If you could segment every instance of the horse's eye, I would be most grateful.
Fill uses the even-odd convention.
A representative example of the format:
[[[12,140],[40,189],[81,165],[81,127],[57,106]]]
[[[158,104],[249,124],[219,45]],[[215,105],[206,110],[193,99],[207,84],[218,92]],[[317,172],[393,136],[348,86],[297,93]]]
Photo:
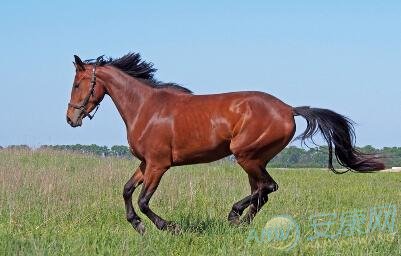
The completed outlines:
[[[74,88],[78,88],[79,87],[79,83],[74,83],[73,86]]]

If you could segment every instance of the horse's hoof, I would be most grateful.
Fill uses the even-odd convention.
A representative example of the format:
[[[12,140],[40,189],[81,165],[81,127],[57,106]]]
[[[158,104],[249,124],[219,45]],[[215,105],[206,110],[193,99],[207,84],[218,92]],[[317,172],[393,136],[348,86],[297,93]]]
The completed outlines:
[[[139,222],[135,224],[132,224],[134,228],[140,235],[144,235],[145,231],[145,227],[142,222]]]
[[[231,211],[228,216],[228,222],[229,220],[230,224],[235,225],[239,225],[240,223],[240,215],[235,213],[236,212]]]
[[[237,226],[241,224],[240,218],[238,217],[230,219],[229,218],[229,222],[232,226],[233,225]]]

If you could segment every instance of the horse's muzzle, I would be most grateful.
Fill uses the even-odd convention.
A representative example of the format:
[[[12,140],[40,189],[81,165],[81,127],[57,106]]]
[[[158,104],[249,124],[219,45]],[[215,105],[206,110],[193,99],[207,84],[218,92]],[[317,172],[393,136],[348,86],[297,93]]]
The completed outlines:
[[[77,127],[82,125],[82,118],[78,118],[75,122],[71,120],[71,118],[67,116],[66,119],[68,124],[72,127]]]

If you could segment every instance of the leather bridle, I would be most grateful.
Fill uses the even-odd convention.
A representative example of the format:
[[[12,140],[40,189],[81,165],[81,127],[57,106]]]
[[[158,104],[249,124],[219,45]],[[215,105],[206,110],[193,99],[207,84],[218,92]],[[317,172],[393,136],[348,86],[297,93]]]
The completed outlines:
[[[90,97],[94,95],[94,91],[96,83],[96,68],[102,56],[98,58],[97,58],[95,63],[93,64],[92,75],[90,83],[90,89],[87,95],[84,99],[81,104],[78,104],[68,103],[69,106],[74,108],[82,111],[80,112],[84,114],[84,117],[89,117],[89,119],[92,119],[95,115],[100,105],[100,103],[101,102],[97,103],[95,111],[91,116],[90,112],[87,112],[86,107],[89,102]]]

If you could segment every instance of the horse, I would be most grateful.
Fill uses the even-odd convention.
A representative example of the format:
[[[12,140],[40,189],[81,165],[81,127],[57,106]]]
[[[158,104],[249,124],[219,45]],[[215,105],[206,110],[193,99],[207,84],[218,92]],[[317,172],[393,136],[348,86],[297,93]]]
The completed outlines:
[[[138,199],[139,210],[150,219],[159,230],[168,230],[176,232],[180,228],[173,222],[167,221],[155,213],[149,206],[149,202],[165,173],[170,167],[211,162],[233,155],[237,162],[248,175],[251,193],[233,205],[228,215],[228,221],[234,224],[250,223],[268,200],[268,195],[278,190],[278,185],[265,169],[269,161],[287,146],[294,136],[296,128],[294,117],[300,116],[306,119],[307,125],[306,130],[296,138],[302,140],[311,139],[319,131],[327,143],[329,158],[327,167],[336,173],[340,173],[333,166],[333,154],[342,167],[359,172],[367,172],[384,169],[384,165],[378,157],[362,153],[354,147],[355,135],[352,120],[331,110],[311,107],[293,107],[273,96],[263,92],[248,91],[203,95],[195,95],[189,89],[174,83],[162,83],[154,77],[156,70],[152,63],[144,61],[138,53],[129,53],[116,59],[102,57],[84,61],[74,54],[75,76],[66,118],[69,125],[73,127],[81,126],[85,117],[92,119],[105,95],[109,95],[117,108],[126,126],[127,138],[130,150],[135,157],[141,161],[139,166],[124,186],[123,193],[127,220],[139,234],[144,234],[145,227],[133,207],[132,196],[135,189],[142,184],[142,188]],[[241,217],[248,207],[247,213]]]

